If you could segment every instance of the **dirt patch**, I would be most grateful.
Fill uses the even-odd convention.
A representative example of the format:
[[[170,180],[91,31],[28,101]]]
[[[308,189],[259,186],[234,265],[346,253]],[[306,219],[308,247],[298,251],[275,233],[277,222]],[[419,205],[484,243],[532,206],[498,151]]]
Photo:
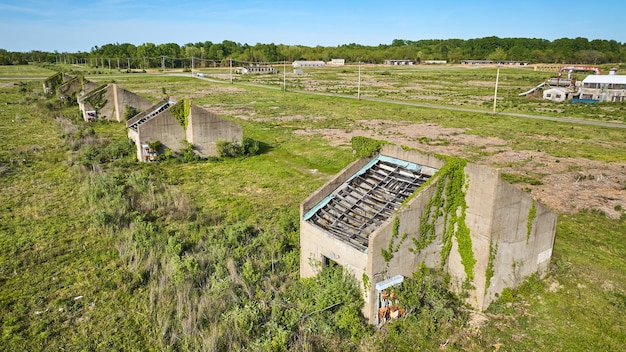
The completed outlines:
[[[446,128],[433,124],[410,124],[392,121],[378,120],[357,120],[353,129],[308,129],[294,131],[299,135],[322,135],[334,146],[349,145],[351,137],[362,136],[378,139],[383,139],[396,144],[431,152],[466,158],[478,163],[498,168],[503,173],[518,174],[540,182],[516,182],[514,186],[530,194],[544,204],[559,213],[571,213],[583,210],[594,210],[604,212],[608,217],[615,218],[622,216],[626,207],[626,163],[609,163],[581,158],[558,158],[540,151],[520,151],[511,149],[508,141],[497,138],[472,135],[460,128]]]

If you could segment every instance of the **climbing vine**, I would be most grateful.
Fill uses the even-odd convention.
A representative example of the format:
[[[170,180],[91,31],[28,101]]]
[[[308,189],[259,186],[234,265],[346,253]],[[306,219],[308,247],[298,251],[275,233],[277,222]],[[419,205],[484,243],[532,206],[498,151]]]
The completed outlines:
[[[181,126],[186,129],[188,124],[188,117],[190,113],[190,101],[187,99],[181,99],[170,108],[170,112],[174,115]]]
[[[489,257],[486,272],[485,295],[491,283],[491,279],[495,273],[494,268],[494,262],[495,258],[498,248],[498,244],[494,245],[493,240],[490,240],[489,251]]]
[[[363,285],[366,292],[371,288],[369,277],[366,273],[363,273],[362,278]]]
[[[437,189],[427,204],[420,220],[420,226],[418,236],[417,238],[411,238],[415,247],[408,250],[416,253],[430,245],[436,237],[436,222],[439,217],[443,215],[443,210],[444,202],[443,191],[445,184],[445,178],[437,178]]]
[[[393,257],[395,253],[399,251],[400,247],[409,234],[405,232],[401,237],[399,242],[395,246],[394,243],[399,236],[399,218],[396,216],[393,223],[392,232],[392,236],[387,249],[382,249],[382,255],[387,265]]]
[[[527,223],[527,230],[526,243],[527,245],[531,234],[533,222],[536,217],[536,213],[537,209],[536,208],[535,202],[536,201],[532,200],[532,204],[530,209],[529,211]]]
[[[415,247],[409,250],[416,253],[430,245],[436,239],[436,222],[443,216],[443,228],[441,256],[441,266],[443,267],[447,261],[452,248],[452,237],[456,238],[462,263],[464,267],[468,282],[473,281],[475,261],[470,233],[465,221],[466,213],[465,190],[466,177],[464,170],[466,163],[463,159],[442,156],[446,161],[444,165],[422,188],[432,181],[436,183],[437,189],[427,204],[420,220],[420,229],[417,238],[411,238]]]
[[[92,91],[94,92],[84,99],[96,112],[98,114],[101,109],[107,104],[107,100],[105,97],[106,90],[104,89],[108,84],[104,84],[97,88]]]

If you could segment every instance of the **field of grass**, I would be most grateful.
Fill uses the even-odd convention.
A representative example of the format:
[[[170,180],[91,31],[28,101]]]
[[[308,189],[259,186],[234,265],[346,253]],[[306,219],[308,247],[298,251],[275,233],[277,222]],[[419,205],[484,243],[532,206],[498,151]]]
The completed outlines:
[[[134,74],[93,76],[95,82],[113,81],[154,101],[166,95],[192,98],[195,104],[211,107],[244,126],[244,135],[261,143],[261,153],[250,157],[186,163],[139,164],[133,160],[134,154],[122,124],[102,122],[87,124],[79,120],[76,106],[62,107],[42,96],[39,81],[26,81],[12,68],[1,67],[0,75],[12,84],[0,87],[0,234],[0,343],[5,351],[18,350],[387,350],[390,342],[400,350],[445,345],[452,350],[560,351],[625,350],[626,266],[626,223],[592,211],[560,216],[551,271],[545,281],[532,278],[520,288],[506,292],[485,314],[487,321],[481,329],[468,328],[463,316],[439,327],[402,321],[375,332],[358,319],[358,296],[350,280],[332,272],[315,280],[298,280],[298,203],[354,159],[349,145],[332,146],[321,134],[298,135],[296,130],[353,129],[358,121],[380,119],[465,128],[477,136],[503,138],[520,150],[543,149],[554,156],[578,156],[601,161],[624,161],[624,130],[397,105],[328,96],[308,95],[237,84],[207,82],[191,78]],[[407,75],[389,84],[401,92],[419,78],[415,72],[368,72],[369,77],[384,78]],[[420,77],[421,81],[453,86],[453,78],[466,71],[431,69],[438,78]],[[339,84],[331,83],[347,73],[337,70],[318,84],[339,92]],[[536,78],[530,72],[509,83],[511,92]],[[483,94],[481,86],[454,94]],[[53,72],[34,68],[33,75],[45,77]],[[489,74],[479,69],[474,80],[487,80]],[[344,303],[333,310],[322,310],[337,301]],[[586,110],[573,115],[586,119]]]

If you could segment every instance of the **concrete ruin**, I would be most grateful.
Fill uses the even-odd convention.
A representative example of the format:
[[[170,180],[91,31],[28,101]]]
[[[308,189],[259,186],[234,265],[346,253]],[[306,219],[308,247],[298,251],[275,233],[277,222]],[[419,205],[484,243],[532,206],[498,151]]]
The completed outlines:
[[[48,95],[56,94],[57,88],[65,82],[71,79],[72,77],[66,74],[59,72],[49,77],[43,81],[43,89],[45,94]]]
[[[530,275],[536,273],[541,277],[547,272],[554,242],[557,214],[502,179],[499,170],[453,158],[441,158],[415,151],[387,145],[378,156],[355,161],[307,198],[300,206],[301,277],[312,277],[325,265],[332,261],[342,266],[360,282],[365,302],[363,313],[370,323],[377,324],[386,319],[381,313],[389,303],[388,288],[402,283],[404,277],[410,277],[422,263],[428,267],[441,269],[451,276],[450,290],[464,294],[468,304],[479,310],[484,310],[506,288],[514,288]]]
[[[99,86],[93,87],[77,98],[78,104],[85,121],[92,121],[96,119],[103,119],[121,122],[125,120],[124,116],[128,108],[138,113],[151,107],[153,102],[124,89],[115,84],[106,84]]]
[[[187,143],[191,144],[195,153],[202,157],[218,156],[217,143],[223,141],[241,144],[243,139],[243,130],[241,126],[193,104],[184,98],[179,101],[170,98],[160,101],[131,119],[127,123],[129,138],[133,140],[137,147],[137,156],[139,161],[154,161],[159,156],[152,146],[156,141],[163,147],[169,149],[174,152],[178,152],[187,147]]]
[[[49,77],[41,83],[43,83],[44,94],[49,95],[56,94],[59,99],[63,102],[72,101],[79,95],[81,91],[89,91],[97,87],[97,85],[81,76],[71,76],[64,73],[58,73]]]

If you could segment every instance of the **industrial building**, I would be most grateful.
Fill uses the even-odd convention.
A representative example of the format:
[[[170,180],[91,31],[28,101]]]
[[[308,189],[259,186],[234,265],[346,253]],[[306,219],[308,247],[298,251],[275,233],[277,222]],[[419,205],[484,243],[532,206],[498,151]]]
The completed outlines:
[[[294,68],[313,67],[323,67],[327,64],[323,61],[306,61],[298,60],[300,61],[295,61],[291,64]]]
[[[241,67],[237,67],[235,72],[238,74],[275,74],[277,73],[277,69],[271,66],[251,65],[249,66]]]
[[[422,264],[432,268],[438,268],[451,275],[450,289],[463,294],[468,304],[479,310],[484,310],[506,288],[517,287],[525,277],[537,273],[540,277],[547,272],[554,242],[557,215],[549,209],[502,179],[498,170],[452,158],[441,158],[415,151],[387,145],[376,156],[355,161],[302,202],[300,208],[301,277],[313,277],[323,266],[333,262],[342,266],[360,282],[365,303],[363,313],[370,323],[377,324],[387,319],[388,308],[397,318],[402,302],[393,302],[394,307],[389,307],[389,288],[399,284]]]
[[[580,100],[590,100],[600,102],[619,102],[626,101],[626,75],[617,75],[615,70],[611,70],[609,75],[589,75],[583,80],[580,95]]]
[[[414,65],[416,61],[412,60],[384,60],[384,64],[387,65],[398,65],[402,66],[409,65]]]

